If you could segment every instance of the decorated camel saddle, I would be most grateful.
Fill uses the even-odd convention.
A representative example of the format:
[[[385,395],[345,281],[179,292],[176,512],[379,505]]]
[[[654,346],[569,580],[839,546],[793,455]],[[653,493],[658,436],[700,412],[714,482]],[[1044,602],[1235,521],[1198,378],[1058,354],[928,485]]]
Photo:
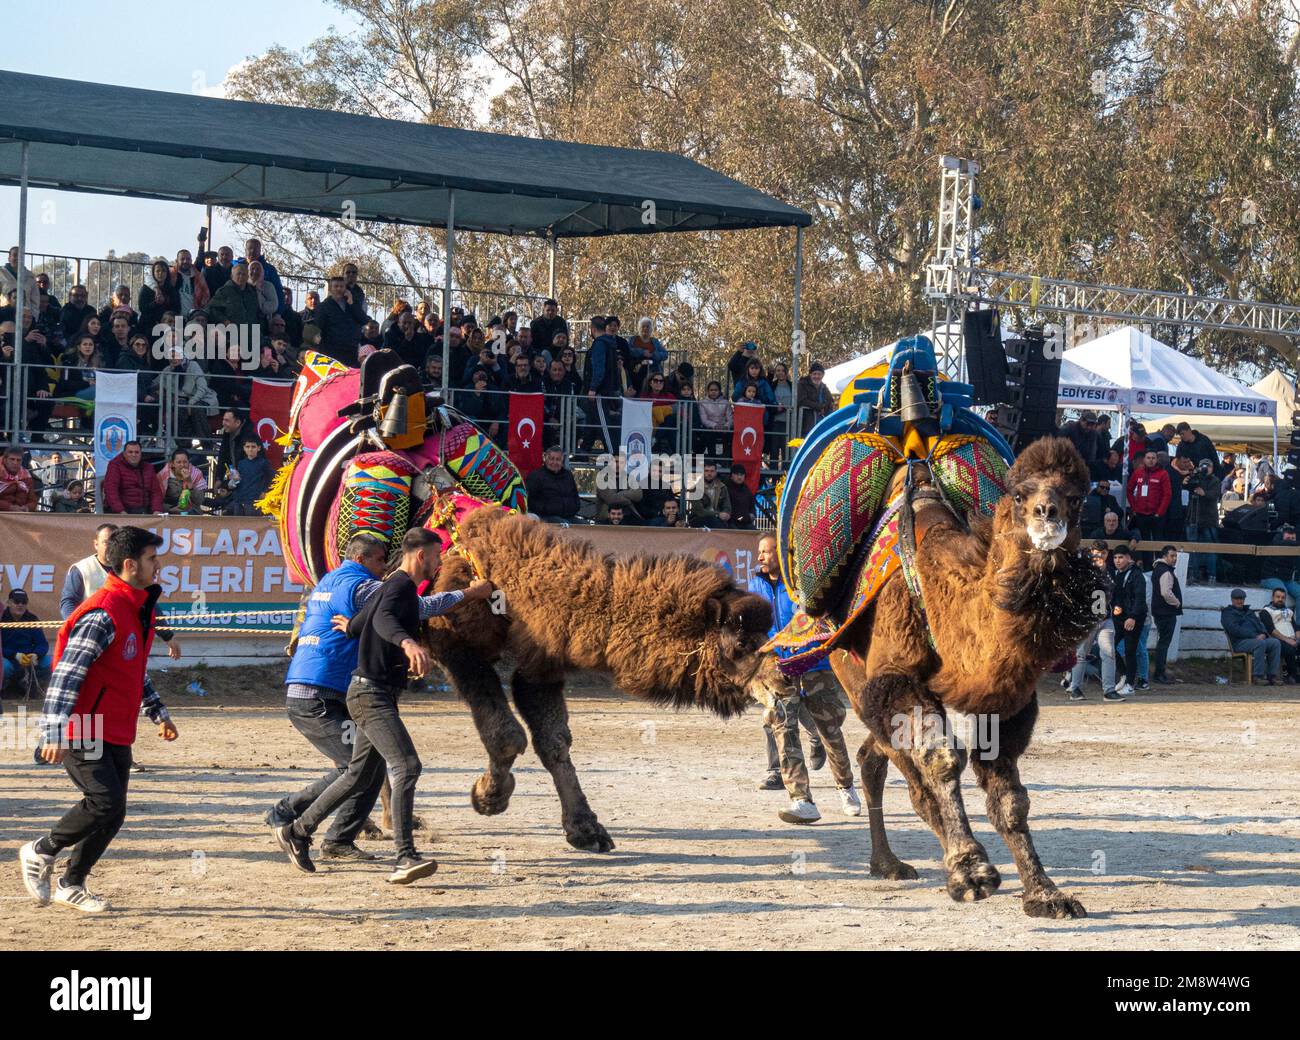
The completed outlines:
[[[1004,477],[1014,456],[1002,435],[970,409],[972,387],[940,379],[931,341],[922,336],[899,341],[883,376],[858,379],[854,403],[839,409],[818,423],[799,446],[777,496],[778,553],[784,582],[800,607],[789,625],[763,648],[782,651],[777,666],[787,677],[803,673],[828,655],[851,624],[869,608],[891,574],[900,569],[915,599],[921,594],[910,562],[925,532],[916,525],[911,504],[916,497],[940,498],[961,521],[975,515],[989,516],[1006,490]]]
[[[257,508],[276,518],[288,567],[295,580],[310,588],[339,563],[349,538],[361,531],[373,533],[388,544],[390,561],[407,529],[418,525],[438,532],[446,551],[454,546],[457,523],[470,511],[487,506],[526,511],[526,492],[518,471],[503,452],[469,420],[435,396],[425,394],[417,372],[389,349],[368,354],[358,369],[349,368],[322,354],[308,351],[292,397],[288,429],[278,441],[287,447],[287,460]]]

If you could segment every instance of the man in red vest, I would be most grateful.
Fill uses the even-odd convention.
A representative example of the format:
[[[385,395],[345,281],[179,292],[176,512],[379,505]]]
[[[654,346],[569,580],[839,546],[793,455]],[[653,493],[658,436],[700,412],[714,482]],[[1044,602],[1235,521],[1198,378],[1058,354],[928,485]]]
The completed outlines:
[[[145,671],[152,640],[154,612],[161,589],[155,582],[158,571],[157,549],[162,539],[145,529],[125,526],[111,534],[106,554],[109,573],[104,585],[84,601],[63,623],[56,640],[53,671],[45,702],[41,760],[51,764],[62,763],[84,798],[58,821],[48,835],[22,846],[19,856],[25,888],[42,905],[52,902],[90,913],[104,912],[109,905],[86,890],[85,879],[123,824],[137,721],[142,709],[158,727],[158,737],[172,742],[179,734]],[[67,869],[52,894],[51,880],[59,852],[71,848]]]

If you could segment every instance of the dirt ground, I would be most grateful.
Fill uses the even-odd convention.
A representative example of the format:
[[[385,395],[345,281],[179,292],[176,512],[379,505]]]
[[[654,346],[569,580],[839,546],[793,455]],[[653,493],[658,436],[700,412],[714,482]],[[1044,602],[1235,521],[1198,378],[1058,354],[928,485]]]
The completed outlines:
[[[1090,686],[1088,702],[1072,705],[1049,679],[1041,685],[1043,710],[1032,749],[1022,761],[1038,848],[1048,870],[1090,913],[1081,921],[1041,921],[1024,916],[1011,857],[984,817],[982,796],[967,777],[965,794],[974,829],[1004,877],[1001,891],[979,904],[956,904],[945,895],[937,840],[913,815],[903,783],[892,772],[884,801],[894,850],[920,870],[916,882],[884,882],[867,875],[867,820],[841,816],[828,768],[812,775],[823,821],[809,828],[786,825],[775,817],[784,795],[752,790],[763,769],[763,741],[756,713],[734,721],[652,710],[583,675],[571,684],[573,755],[591,803],[618,845],[611,855],[584,854],[566,846],[551,780],[530,750],[517,764],[518,788],[506,814],[480,818],[470,807],[468,792],[485,759],[466,710],[449,694],[409,696],[402,710],[425,762],[416,807],[436,832],[421,845],[441,863],[437,876],[406,889],[385,884],[382,864],[325,866],[313,877],[295,872],[276,848],[260,818],[276,799],[322,772],[322,760],[290,726],[268,669],[203,671],[207,698],[184,692],[193,672],[175,671],[160,682],[182,735],[167,746],[145,728],[135,750],[150,771],[133,777],[127,824],[92,877],[92,888],[118,908],[100,919],[33,905],[21,890],[15,852],[75,800],[65,773],[31,763],[30,751],[0,741],[0,944],[3,949],[539,949],[898,949],[1211,949],[1300,948],[1300,769],[1296,687],[1249,690],[1200,682],[1108,706]],[[864,730],[852,713],[845,729],[853,753]]]

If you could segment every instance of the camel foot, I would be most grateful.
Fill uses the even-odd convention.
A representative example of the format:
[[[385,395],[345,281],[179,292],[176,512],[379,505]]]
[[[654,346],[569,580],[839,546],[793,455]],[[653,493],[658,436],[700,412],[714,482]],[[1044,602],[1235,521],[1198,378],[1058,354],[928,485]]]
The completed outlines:
[[[485,773],[476,780],[470,792],[472,806],[478,814],[487,816],[499,814],[507,809],[516,784],[513,774],[506,774],[504,781],[493,791],[489,775]]]
[[[870,863],[869,870],[871,876],[889,880],[915,880],[918,876],[916,869],[910,865],[894,857],[888,858],[873,858]]]
[[[1000,887],[1001,878],[996,868],[986,861],[964,856],[950,869],[946,887],[951,899],[960,902],[972,902],[982,900],[993,894]]]
[[[1074,919],[1086,917],[1086,912],[1078,900],[1058,890],[1053,889],[1024,896],[1023,905],[1026,914],[1032,917],[1038,917],[1060,919]]]
[[[611,851],[616,847],[605,828],[592,816],[591,818],[565,827],[566,838],[569,844],[576,849],[583,851],[603,853]]]
[[[375,823],[373,819],[367,818],[361,829],[359,836],[368,840],[382,840],[385,836],[385,830]]]

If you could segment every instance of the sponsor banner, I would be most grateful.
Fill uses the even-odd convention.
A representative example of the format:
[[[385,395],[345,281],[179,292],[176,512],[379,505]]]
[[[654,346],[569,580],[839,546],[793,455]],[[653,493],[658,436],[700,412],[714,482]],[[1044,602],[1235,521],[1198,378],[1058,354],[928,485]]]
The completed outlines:
[[[24,588],[30,595],[30,608],[41,621],[59,619],[59,593],[70,565],[90,553],[96,526],[105,520],[137,523],[157,532],[165,541],[160,550],[162,596],[158,607],[162,615],[236,612],[237,618],[204,619],[203,627],[288,629],[303,590],[286,572],[277,531],[269,517],[102,517],[88,514],[0,513],[0,540],[7,548],[0,566],[0,598],[12,588]],[[756,569],[759,533],[639,527],[576,526],[552,529],[561,537],[582,538],[601,552],[616,555],[680,553],[704,559],[729,571],[743,588]]]
[[[1180,413],[1273,417],[1276,413],[1276,401],[1270,398],[1255,399],[1217,396],[1192,392],[1133,389],[1132,407],[1135,412]]]
[[[643,486],[648,479],[653,426],[652,417],[652,401],[627,399],[623,403],[620,448],[626,460],[626,473],[629,479]]]
[[[1128,403],[1128,393],[1114,387],[1071,385],[1061,384],[1058,389],[1058,403],[1065,406],[1118,407]]]
[[[101,373],[96,374],[95,385],[94,424],[95,472],[101,474],[105,473],[109,462],[119,454],[126,443],[136,437],[137,374],[133,372],[123,373]]]
[[[240,611],[250,622],[242,625],[236,619],[210,619],[203,622],[206,627],[272,629],[290,624],[303,589],[287,573],[276,528],[269,517],[106,517],[87,515],[0,513],[0,537],[7,549],[0,563],[0,588],[5,593],[14,587],[28,590],[31,610],[42,620],[59,620],[59,594],[70,565],[90,553],[96,526],[105,520],[143,525],[161,536],[159,581],[163,589],[158,611],[165,614]]]

